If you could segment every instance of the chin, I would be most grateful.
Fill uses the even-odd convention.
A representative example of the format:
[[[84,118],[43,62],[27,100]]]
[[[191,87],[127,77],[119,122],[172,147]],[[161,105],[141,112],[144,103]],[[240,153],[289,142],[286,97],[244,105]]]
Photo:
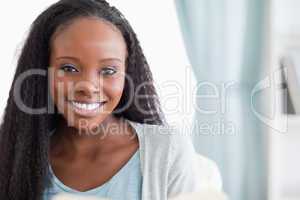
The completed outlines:
[[[113,115],[111,114],[101,114],[96,117],[92,118],[87,118],[75,115],[73,115],[74,117],[73,119],[69,118],[68,118],[67,122],[69,127],[70,126],[75,128],[81,133],[86,133],[94,135],[96,135],[100,132],[102,132],[101,129],[102,128],[106,129],[105,128],[105,124],[108,123],[113,123]]]
[[[91,119],[85,118],[76,117],[72,120],[68,120],[68,126],[74,127],[75,128],[80,131],[84,132],[88,132],[95,131],[98,127],[99,129],[101,122],[102,124],[105,119],[105,117],[95,119]]]

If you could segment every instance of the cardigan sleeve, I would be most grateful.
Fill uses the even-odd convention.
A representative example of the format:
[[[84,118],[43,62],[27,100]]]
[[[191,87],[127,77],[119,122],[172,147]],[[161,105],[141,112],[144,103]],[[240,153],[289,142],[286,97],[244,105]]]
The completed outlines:
[[[169,162],[168,183],[168,190],[167,194],[169,198],[176,196],[180,194],[188,193],[197,192],[208,187],[215,189],[222,192],[222,183],[220,174],[218,169],[215,163],[211,160],[203,156],[196,153],[192,142],[190,137],[185,135],[173,135],[171,145],[171,154]]]

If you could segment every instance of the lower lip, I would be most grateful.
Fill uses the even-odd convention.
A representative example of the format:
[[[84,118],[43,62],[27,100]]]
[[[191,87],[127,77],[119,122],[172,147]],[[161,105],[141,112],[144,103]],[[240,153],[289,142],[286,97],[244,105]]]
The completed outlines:
[[[93,117],[100,113],[103,109],[103,107],[106,103],[107,102],[103,103],[100,103],[102,104],[98,107],[92,110],[83,109],[79,108],[72,104],[73,103],[69,101],[67,102],[68,104],[75,113],[81,116],[88,117]]]

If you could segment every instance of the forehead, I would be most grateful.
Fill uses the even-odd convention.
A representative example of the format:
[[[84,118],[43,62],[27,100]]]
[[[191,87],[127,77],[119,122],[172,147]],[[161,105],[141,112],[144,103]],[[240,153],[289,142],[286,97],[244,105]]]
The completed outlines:
[[[120,31],[113,25],[103,20],[94,18],[81,18],[77,19],[65,28],[55,33],[51,41],[51,56],[73,56],[87,58],[91,56],[102,57],[116,57],[124,59],[126,55],[126,44],[122,35]]]

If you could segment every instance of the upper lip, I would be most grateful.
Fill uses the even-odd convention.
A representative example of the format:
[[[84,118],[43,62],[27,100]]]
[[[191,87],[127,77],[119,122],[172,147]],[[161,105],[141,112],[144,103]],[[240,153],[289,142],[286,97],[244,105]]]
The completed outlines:
[[[84,100],[67,100],[70,101],[74,101],[75,102],[87,104],[100,103],[107,102],[105,100],[101,101],[94,101],[88,100],[90,101]]]

